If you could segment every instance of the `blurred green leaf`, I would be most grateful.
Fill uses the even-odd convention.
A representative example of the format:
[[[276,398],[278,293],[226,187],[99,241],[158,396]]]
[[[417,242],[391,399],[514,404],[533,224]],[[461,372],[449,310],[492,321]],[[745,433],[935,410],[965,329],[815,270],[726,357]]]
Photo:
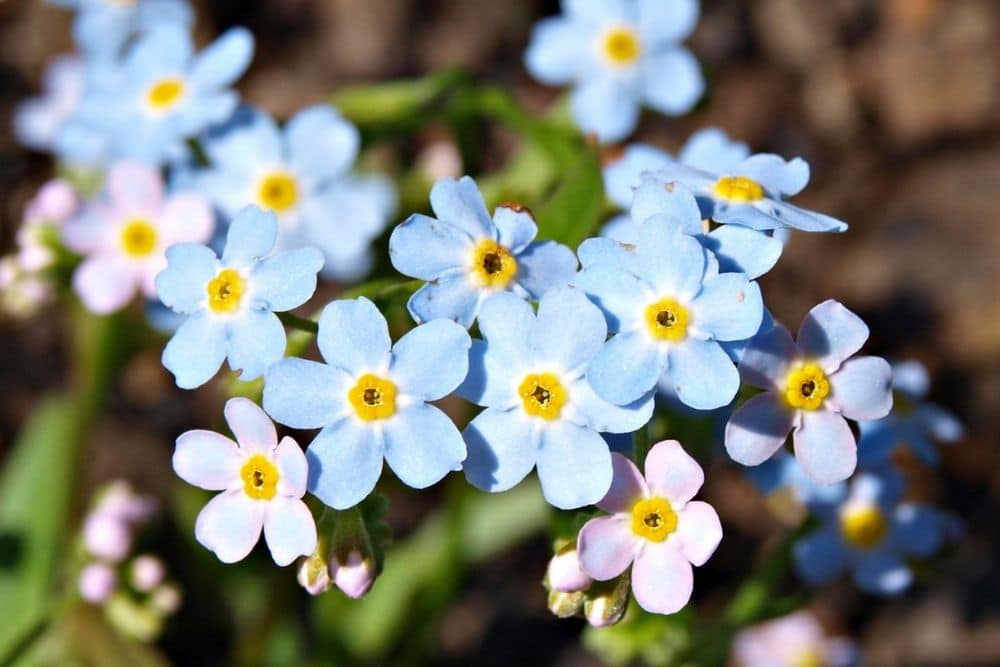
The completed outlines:
[[[343,88],[332,96],[331,101],[343,115],[361,128],[363,132],[416,127],[422,124],[424,115],[451,89],[467,79],[467,75],[459,70],[449,70],[421,78],[354,85]]]
[[[592,235],[601,221],[604,199],[603,183],[599,156],[595,148],[585,146],[579,151],[576,163],[570,168],[554,193],[537,213],[536,221],[539,227],[539,238],[556,240],[574,249],[585,239]]]

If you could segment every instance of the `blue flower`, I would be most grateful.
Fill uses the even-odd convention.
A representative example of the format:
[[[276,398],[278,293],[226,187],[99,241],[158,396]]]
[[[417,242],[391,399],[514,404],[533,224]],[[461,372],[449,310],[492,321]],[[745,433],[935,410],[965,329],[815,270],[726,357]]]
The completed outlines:
[[[765,498],[769,507],[779,516],[801,518],[802,511],[807,507],[819,503],[831,503],[839,501],[843,495],[842,485],[819,485],[808,476],[793,456],[782,451],[760,465],[747,469],[747,476],[751,482]]]
[[[460,180],[442,179],[432,189],[430,199],[436,218],[415,214],[394,229],[389,242],[390,260],[400,273],[429,282],[413,295],[408,305],[412,317],[419,322],[440,318],[452,319],[466,327],[471,326],[484,300],[496,292],[509,291],[521,298],[539,300],[549,289],[568,284],[577,267],[576,257],[568,248],[553,241],[533,242],[538,230],[530,211],[515,205],[500,205],[491,220],[482,197],[474,181],[466,176]]]
[[[599,395],[620,406],[636,400],[652,389],[665,373],[678,398],[689,407],[706,410],[729,404],[740,386],[739,373],[719,341],[735,341],[753,337],[762,323],[763,307],[759,286],[741,273],[719,273],[716,258],[666,216],[653,216],[640,225],[638,243],[632,246],[619,245],[604,257],[592,255],[574,282],[605,312],[610,330],[616,334],[591,362],[589,380]]]
[[[797,194],[807,185],[810,177],[809,164],[799,157],[787,162],[777,154],[756,154],[729,168],[704,169],[675,162],[654,173],[661,183],[679,182],[691,189],[697,197],[703,217],[721,224],[737,224],[763,231],[787,228],[813,232],[842,231],[847,229],[846,223],[832,217],[800,208],[785,202],[784,198]]]
[[[229,88],[249,66],[253,51],[253,36],[243,28],[230,29],[200,53],[195,55],[190,35],[179,27],[167,25],[148,32],[129,47],[121,62],[107,63],[83,97],[78,119],[114,138],[112,147],[113,157],[126,158],[157,164],[182,158],[187,151],[183,141],[230,117],[238,103],[238,94]]]
[[[386,321],[373,303],[361,298],[331,302],[320,318],[317,344],[326,364],[295,358],[284,359],[270,368],[266,374],[263,402],[265,410],[278,422],[300,429],[322,428],[307,450],[310,472],[308,490],[336,510],[353,506],[370,494],[381,474],[383,458],[401,481],[414,488],[425,488],[439,481],[452,470],[459,470],[467,452],[457,428],[443,412],[428,403],[450,395],[465,378],[468,370],[470,339],[466,330],[451,321],[437,320],[416,327],[392,345]]]
[[[89,56],[112,58],[118,55],[124,45],[131,39],[145,31],[165,25],[173,25],[188,30],[193,21],[193,13],[185,0],[134,0],[130,1],[114,0],[54,0],[53,3],[77,11],[73,26],[74,38],[81,50]]]
[[[380,176],[364,175],[351,171],[359,152],[360,138],[356,128],[329,105],[318,105],[303,109],[293,116],[281,130],[265,112],[249,107],[242,107],[229,122],[203,136],[203,147],[211,163],[210,167],[192,174],[195,186],[227,216],[232,216],[249,202],[277,214],[279,222],[278,249],[311,245],[320,248],[325,256],[323,275],[336,280],[355,280],[366,274],[372,263],[371,243],[384,229],[396,209],[396,193],[390,181]]]
[[[631,404],[620,408],[598,397],[586,379],[588,366],[605,342],[607,325],[600,311],[577,289],[566,287],[550,290],[539,302],[537,316],[529,303],[509,293],[498,293],[485,301],[479,315],[479,327],[484,339],[473,341],[468,380],[457,390],[460,396],[487,408],[468,425],[463,434],[469,451],[464,467],[467,480],[478,488],[493,492],[505,491],[520,482],[536,465],[544,497],[555,507],[569,509],[596,503],[607,493],[612,477],[612,462],[608,446],[599,433],[630,433],[649,421],[654,406],[651,394]]]
[[[563,15],[544,19],[536,24],[525,57],[526,68],[537,80],[550,85],[572,85],[571,110],[575,121],[587,133],[596,133],[601,142],[621,141],[635,129],[643,105],[668,115],[680,115],[690,110],[702,95],[704,83],[698,63],[689,51],[679,45],[692,31],[698,19],[699,7],[697,0],[563,0]]]
[[[277,232],[277,222],[274,215],[249,206],[234,219],[229,228],[226,245],[220,261],[208,246],[188,243],[175,244],[166,251],[168,266],[155,279],[156,290],[162,302],[174,311],[188,316],[168,343],[163,354],[163,363],[174,375],[178,386],[188,389],[202,385],[213,377],[227,356],[232,370],[242,369],[241,379],[250,380],[261,376],[268,367],[283,356],[286,343],[285,331],[275,312],[288,311],[305,303],[315,291],[317,274],[324,260],[316,248],[303,248],[270,256]]]
[[[819,484],[829,484],[846,479],[855,471],[858,447],[846,419],[871,420],[886,416],[892,407],[891,370],[886,360],[873,356],[853,357],[868,338],[868,328],[860,318],[836,301],[828,300],[814,307],[801,325],[796,343],[784,327],[777,325],[753,337],[743,355],[739,366],[743,381],[767,391],[752,398],[735,411],[726,426],[725,443],[731,458],[745,465],[758,465],[772,456],[784,443],[789,432],[793,432],[795,455],[807,474]]]
[[[887,461],[895,447],[901,443],[911,448],[914,454],[927,465],[935,466],[939,460],[939,455],[933,441],[937,440],[949,444],[960,440],[965,433],[962,424],[952,413],[935,404],[921,401],[927,394],[930,383],[926,368],[919,361],[906,361],[893,365],[894,408],[890,414],[878,421],[863,421],[859,423],[861,434],[859,445],[859,454],[862,465],[874,465]]]
[[[903,486],[899,473],[888,470],[860,473],[851,483],[838,485],[839,498],[813,507],[822,524],[821,528],[807,535],[794,545],[793,554],[798,573],[806,581],[814,585],[829,582],[850,568],[856,585],[866,592],[882,595],[895,595],[909,588],[913,574],[903,558],[910,556],[926,557],[934,553],[944,540],[948,529],[948,517],[931,507],[910,503],[899,503]]]

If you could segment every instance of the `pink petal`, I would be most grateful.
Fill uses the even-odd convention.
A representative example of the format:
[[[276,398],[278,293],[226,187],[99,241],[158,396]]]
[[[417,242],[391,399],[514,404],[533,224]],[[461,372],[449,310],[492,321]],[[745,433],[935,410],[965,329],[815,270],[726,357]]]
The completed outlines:
[[[672,614],[683,608],[689,602],[693,588],[693,574],[692,567],[679,548],[676,540],[668,540],[658,543],[648,542],[636,558],[632,570],[632,583],[633,593],[640,607],[651,613]]]
[[[166,201],[160,215],[159,224],[159,230],[162,236],[162,243],[165,248],[174,243],[187,242],[201,243],[210,240],[214,227],[214,218],[212,210],[208,202],[198,195],[191,193],[185,193],[172,196]]]
[[[260,537],[264,518],[263,511],[265,504],[251,499],[240,489],[221,493],[216,496],[202,509],[197,518],[195,528],[195,535],[198,542],[215,553],[222,562],[231,563],[241,560],[250,553]]]
[[[704,474],[702,469],[694,459],[686,453],[680,443],[674,439],[657,443],[650,450],[645,461],[646,483],[652,495],[665,497],[674,507],[682,505],[691,499],[698,491],[704,483]]]
[[[279,496],[268,502],[264,524],[264,534],[274,562],[280,566],[286,566],[300,556],[308,556],[316,549],[317,533],[314,518],[304,502],[298,499],[285,498]]]
[[[824,410],[803,411],[801,426],[795,431],[793,439],[795,455],[805,471],[813,480],[820,484],[832,484],[846,479],[854,472],[857,462],[857,445],[853,434],[845,419],[841,415]]]
[[[722,529],[719,517],[713,507],[707,503],[700,501],[691,501],[678,512],[678,521],[675,534],[679,540],[681,550],[686,559],[696,566],[702,566],[715,551],[722,538]]]
[[[612,483],[607,493],[597,506],[604,511],[611,513],[629,512],[635,501],[645,495],[646,485],[636,465],[626,457],[618,453],[612,453]]]
[[[609,580],[621,574],[632,561],[639,538],[633,534],[629,525],[629,517],[622,515],[593,518],[585,524],[578,535],[577,547],[581,566],[586,574],[597,580]]]
[[[133,210],[156,210],[162,201],[164,192],[163,183],[159,170],[141,163],[119,162],[109,169],[105,186],[108,198],[114,208],[122,211]]]
[[[251,400],[241,397],[229,399],[225,406],[224,411],[226,420],[242,450],[249,455],[258,454],[270,454],[277,445],[277,435],[273,422],[259,406]]]
[[[233,441],[215,432],[204,430],[192,430],[184,433],[177,438],[175,451],[173,457],[173,466],[177,475],[190,484],[209,490],[222,490],[241,487],[240,474],[244,459]]]
[[[137,291],[139,281],[132,267],[125,262],[116,258],[95,256],[85,260],[78,268],[73,276],[73,287],[89,311],[98,314],[108,314],[121,309],[128,304]]]

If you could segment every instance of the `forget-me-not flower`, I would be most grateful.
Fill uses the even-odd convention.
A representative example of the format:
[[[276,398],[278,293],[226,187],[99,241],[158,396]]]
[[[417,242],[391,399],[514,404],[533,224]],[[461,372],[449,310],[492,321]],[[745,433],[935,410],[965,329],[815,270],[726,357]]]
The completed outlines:
[[[563,15],[546,18],[535,25],[525,57],[526,69],[545,85],[574,85],[570,104],[574,119],[585,132],[595,132],[601,142],[621,141],[635,129],[642,105],[668,115],[679,115],[690,110],[703,94],[704,82],[699,65],[691,53],[679,44],[693,31],[699,15],[699,0],[563,0]]]
[[[431,190],[430,200],[436,219],[416,213],[394,229],[389,242],[390,259],[399,273],[427,281],[411,298],[408,305],[412,317],[419,322],[440,318],[452,319],[468,328],[474,321],[483,301],[492,294],[507,291],[526,299],[538,300],[551,288],[568,284],[577,268],[576,258],[570,249],[553,241],[534,242],[538,229],[529,210],[516,205],[499,205],[491,219],[475,182],[467,176],[459,180],[440,179]]]
[[[429,403],[451,394],[467,376],[470,341],[467,331],[449,320],[436,320],[413,328],[393,345],[385,318],[370,300],[362,299],[332,301],[323,311],[316,340],[326,364],[292,357],[272,366],[266,374],[263,406],[278,422],[301,429],[323,428],[306,450],[310,466],[309,491],[336,510],[354,506],[371,493],[382,472],[383,458],[401,481],[414,488],[426,488],[460,467],[467,451],[457,428],[443,412]]]
[[[886,416],[892,407],[891,370],[885,359],[872,356],[852,357],[868,339],[869,329],[860,318],[837,301],[829,300],[814,307],[802,323],[795,342],[785,327],[778,325],[753,337],[740,362],[740,373],[746,383],[767,390],[741,405],[727,423],[725,437],[727,451],[734,460],[745,465],[757,465],[772,457],[792,431],[795,454],[806,473],[822,485],[844,480],[854,472],[857,461],[857,444],[846,419],[871,420]]]
[[[696,409],[713,409],[730,403],[740,386],[739,373],[720,342],[747,339],[758,331],[764,312],[759,286],[741,273],[719,273],[717,260],[694,238],[683,233],[678,225],[665,216],[653,216],[640,225],[638,243],[633,246],[620,246],[605,260],[596,259],[580,272],[574,282],[605,312],[610,330],[616,334],[595,357],[589,367],[589,380],[600,397],[624,406],[651,391],[665,373],[678,399]],[[620,260],[619,253],[634,255],[634,260]]]
[[[46,69],[42,82],[42,94],[19,103],[14,113],[13,126],[14,134],[19,143],[34,150],[41,151],[53,151],[61,129],[77,109],[84,92],[86,67],[82,58],[74,55],[57,57]]]
[[[336,280],[355,280],[368,271],[372,263],[371,243],[385,228],[396,208],[396,193],[390,181],[383,177],[352,172],[360,147],[360,137],[356,128],[329,105],[317,105],[298,111],[281,129],[265,112],[249,107],[241,107],[232,119],[202,137],[202,145],[211,165],[193,175],[196,188],[215,203],[225,216],[231,217],[249,202],[275,213],[279,221],[278,249],[312,245],[323,251],[325,258],[323,275]]]
[[[73,36],[80,49],[90,57],[111,58],[117,56],[128,41],[145,31],[164,25],[174,25],[183,29],[190,29],[194,14],[185,0],[50,0],[55,4],[77,11],[73,26]]]
[[[837,485],[822,485],[817,483],[807,475],[795,457],[784,451],[780,452],[760,465],[746,469],[747,476],[751,482],[764,497],[766,504],[773,514],[791,524],[799,524],[808,511],[808,507],[816,503],[834,501],[841,492]]]
[[[750,626],[737,634],[733,642],[734,667],[856,667],[858,663],[858,650],[854,642],[845,637],[829,637],[815,616],[808,611],[800,610],[783,617]]]
[[[459,388],[458,395],[487,408],[469,423],[463,434],[469,451],[464,467],[468,481],[478,488],[493,492],[505,491],[520,482],[536,464],[544,498],[555,507],[569,509],[596,503],[608,490],[612,477],[611,454],[600,432],[630,433],[649,421],[654,406],[651,393],[622,408],[599,398],[587,380],[587,367],[605,343],[607,326],[603,316],[581,291],[570,287],[552,289],[540,300],[537,316],[529,303],[507,292],[493,295],[483,303],[478,321],[483,341],[473,341],[468,380]]]
[[[220,492],[199,513],[195,526],[195,538],[225,563],[238,562],[249,554],[263,533],[273,559],[280,566],[287,566],[300,556],[309,556],[317,546],[317,532],[312,514],[302,499],[305,493],[308,468],[306,458],[296,441],[286,435],[279,442],[274,425],[261,408],[246,398],[238,397],[229,399],[225,407],[225,418],[237,442],[210,430],[189,430],[177,438],[172,466],[180,478],[200,488]]]
[[[286,344],[285,330],[275,312],[288,311],[305,303],[314,293],[323,258],[317,249],[308,247],[271,255],[277,233],[277,222],[273,214],[249,205],[231,222],[221,260],[208,246],[188,243],[174,245],[167,250],[168,267],[156,277],[156,289],[161,301],[174,311],[187,316],[163,351],[163,363],[174,375],[178,386],[188,389],[202,385],[213,377],[227,357],[232,370],[242,370],[241,379],[251,380],[261,376],[268,367],[283,356]]]

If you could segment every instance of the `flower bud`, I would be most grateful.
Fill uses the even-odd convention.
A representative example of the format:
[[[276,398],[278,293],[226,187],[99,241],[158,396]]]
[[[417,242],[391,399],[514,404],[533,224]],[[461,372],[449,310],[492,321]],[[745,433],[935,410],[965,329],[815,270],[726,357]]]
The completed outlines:
[[[626,611],[629,599],[630,590],[629,573],[625,573],[607,582],[595,582],[587,592],[583,608],[585,618],[593,627],[606,627],[618,623]]]
[[[313,554],[301,561],[297,575],[298,582],[309,594],[316,596],[329,590],[331,584],[330,575],[325,556],[325,546],[322,539]]]
[[[359,551],[351,550],[342,561],[334,555],[330,562],[330,569],[333,573],[334,584],[349,597],[357,599],[366,594],[371,587],[378,573],[373,557],[363,556]]]
[[[149,603],[151,608],[163,615],[172,615],[179,609],[182,602],[182,595],[180,590],[175,584],[163,584],[151,592]]]
[[[112,516],[102,513],[92,514],[86,519],[83,532],[84,543],[87,550],[96,557],[104,559],[114,563],[121,561],[128,553],[132,544],[132,530],[126,522]]]
[[[81,597],[92,604],[101,604],[110,598],[117,588],[118,578],[114,569],[104,563],[91,563],[81,570],[78,582],[78,590]]]
[[[54,179],[44,184],[29,203],[25,213],[25,218],[29,221],[40,221],[55,224],[60,224],[66,221],[76,210],[79,202],[75,190],[67,181],[60,179]]]
[[[350,597],[357,599],[366,594],[373,584],[379,572],[379,565],[377,561],[366,521],[359,506],[336,512],[333,518],[333,528],[328,561],[329,575],[336,587]]]
[[[150,592],[162,583],[165,577],[165,566],[159,558],[148,554],[138,556],[132,561],[130,569],[130,581],[134,589],[140,592]]]
[[[549,591],[548,602],[548,607],[553,614],[560,618],[568,618],[578,615],[582,610],[585,597],[584,592],[580,591],[568,593],[561,592],[553,589]]]
[[[591,584],[593,580],[581,569],[575,542],[570,542],[557,552],[549,562],[546,573],[548,585],[552,590],[564,593],[569,593],[586,590]]]

